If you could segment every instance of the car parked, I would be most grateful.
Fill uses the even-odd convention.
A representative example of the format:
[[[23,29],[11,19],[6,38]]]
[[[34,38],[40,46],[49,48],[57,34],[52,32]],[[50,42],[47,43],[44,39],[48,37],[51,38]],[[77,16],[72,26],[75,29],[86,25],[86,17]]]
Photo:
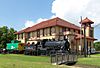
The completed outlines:
[[[97,53],[96,52],[95,48],[91,48],[91,54]],[[90,54],[90,48],[88,48],[88,54]]]

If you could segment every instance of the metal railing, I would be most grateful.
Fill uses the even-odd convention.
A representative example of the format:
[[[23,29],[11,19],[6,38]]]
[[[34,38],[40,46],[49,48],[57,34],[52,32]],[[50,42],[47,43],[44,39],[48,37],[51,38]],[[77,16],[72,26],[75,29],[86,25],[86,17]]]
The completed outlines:
[[[51,54],[51,63],[56,64],[70,64],[68,63],[72,64],[71,63],[73,64],[77,62],[77,55],[75,53],[71,53],[65,52],[63,53],[59,52],[54,53],[56,54]]]

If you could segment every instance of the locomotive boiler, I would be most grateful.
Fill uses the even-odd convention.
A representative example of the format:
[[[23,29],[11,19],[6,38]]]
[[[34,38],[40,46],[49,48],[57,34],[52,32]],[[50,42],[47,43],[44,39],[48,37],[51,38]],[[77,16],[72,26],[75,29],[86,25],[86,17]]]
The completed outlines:
[[[70,47],[69,49],[70,45],[67,39],[63,40],[55,41],[48,41],[44,42],[43,46],[47,48],[47,49],[56,50],[69,51]]]

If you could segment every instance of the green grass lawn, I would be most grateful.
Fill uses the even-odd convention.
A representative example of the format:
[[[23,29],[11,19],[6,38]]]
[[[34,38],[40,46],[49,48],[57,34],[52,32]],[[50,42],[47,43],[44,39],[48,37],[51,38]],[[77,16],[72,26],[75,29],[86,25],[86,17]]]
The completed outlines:
[[[91,57],[84,58],[80,58],[78,59],[78,63],[76,64],[85,65],[91,66],[98,67],[100,68],[100,54],[95,54],[93,55],[89,56]]]
[[[50,63],[50,57],[42,56],[31,56],[16,54],[4,54],[6,55],[0,54],[0,68],[69,68],[67,66],[53,65]],[[95,54],[97,55],[91,55],[90,59],[89,57],[87,58],[79,58],[77,64],[75,66],[79,65],[84,66],[86,65],[91,66],[100,67],[100,54]]]
[[[6,54],[4,55],[0,54],[0,68],[67,68],[65,67],[60,67],[62,66],[58,67],[58,65],[52,65],[50,62],[50,57],[40,56],[28,56],[24,55],[10,54]]]

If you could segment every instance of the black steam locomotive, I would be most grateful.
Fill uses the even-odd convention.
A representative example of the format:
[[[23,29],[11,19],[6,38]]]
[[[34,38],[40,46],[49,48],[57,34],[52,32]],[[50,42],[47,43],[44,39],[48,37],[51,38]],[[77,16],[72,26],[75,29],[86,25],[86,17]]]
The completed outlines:
[[[28,46],[29,45],[25,46],[25,53],[23,54],[32,55],[50,55],[52,53],[56,53],[58,51],[62,51],[63,52],[68,51],[69,53],[70,49],[69,47],[70,45],[67,39],[63,40],[60,40],[58,41],[45,39],[44,40],[37,42],[37,44],[32,43],[32,44]]]
[[[71,64],[69,63],[74,64],[77,62],[77,57],[76,53],[71,51],[70,49],[70,45],[67,39],[57,41],[55,40],[51,40],[45,39],[43,40],[36,43],[38,44],[34,44],[34,42],[32,45],[28,46],[25,47],[25,50],[24,54],[27,55],[47,55],[51,56],[51,63],[60,64],[64,64],[62,63],[67,64]]]

